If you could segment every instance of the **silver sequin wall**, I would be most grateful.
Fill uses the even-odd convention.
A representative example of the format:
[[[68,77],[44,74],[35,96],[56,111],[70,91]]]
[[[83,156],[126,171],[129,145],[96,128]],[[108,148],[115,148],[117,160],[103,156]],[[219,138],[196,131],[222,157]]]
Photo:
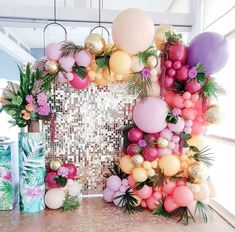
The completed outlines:
[[[122,128],[132,124],[132,112],[134,104],[134,100],[133,96],[128,95],[123,84],[114,84],[107,87],[102,87],[92,84],[86,89],[81,91],[74,89],[70,86],[61,86],[57,83],[54,92],[56,97],[54,98],[56,110],[59,114],[56,124],[56,133],[54,149],[54,155],[50,141],[49,123],[44,125],[44,129],[46,133],[46,139],[47,161],[57,156],[63,160],[75,163],[79,171],[79,178],[83,185],[82,193],[86,195],[102,193],[105,186],[105,175],[111,162],[120,160],[121,154],[120,149],[122,141]],[[53,99],[52,104],[54,105]]]

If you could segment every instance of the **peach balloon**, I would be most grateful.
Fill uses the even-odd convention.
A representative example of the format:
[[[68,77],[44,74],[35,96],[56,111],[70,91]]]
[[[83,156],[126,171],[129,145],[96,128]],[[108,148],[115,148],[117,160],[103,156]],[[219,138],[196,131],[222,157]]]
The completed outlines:
[[[130,55],[123,51],[120,50],[115,52],[111,55],[109,62],[110,68],[114,73],[121,74],[125,74],[129,72],[130,71],[132,62],[131,59]]]
[[[174,201],[172,196],[168,196],[165,200],[164,202],[164,206],[165,210],[169,213],[173,211],[177,208],[179,207],[175,201]]]
[[[178,158],[174,155],[166,155],[162,157],[161,156],[159,163],[160,168],[161,170],[164,174],[164,175],[168,176],[172,176],[176,174],[180,171],[180,162]]]
[[[113,40],[116,46],[129,53],[130,54],[135,54],[138,52],[145,51],[153,42],[155,32],[154,28],[154,24],[150,16],[143,11],[139,9],[128,9],[121,12],[115,19],[112,25],[112,34]]]
[[[176,187],[173,193],[173,199],[175,203],[182,207],[187,207],[194,199],[194,197],[192,191],[188,188],[190,187],[184,186],[178,186],[180,187]]]
[[[134,168],[132,172],[133,178],[135,180],[138,182],[144,182],[148,177],[146,170],[142,167],[138,167]]]
[[[120,167],[123,172],[127,174],[131,174],[133,169],[135,166],[133,165],[131,157],[128,155],[126,155],[122,157],[120,161]],[[137,180],[134,177],[133,175],[133,179]]]
[[[204,146],[204,142],[205,138],[202,136],[192,136],[192,138],[187,141],[188,145],[190,146],[194,146],[200,149],[202,149]]]
[[[144,185],[141,189],[137,191],[137,195],[143,199],[148,199],[152,194],[153,190],[151,186],[145,185]]]

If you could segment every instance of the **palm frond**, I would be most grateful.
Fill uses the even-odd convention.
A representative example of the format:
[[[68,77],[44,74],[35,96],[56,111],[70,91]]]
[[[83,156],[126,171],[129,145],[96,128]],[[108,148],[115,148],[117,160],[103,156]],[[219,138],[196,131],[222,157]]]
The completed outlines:
[[[171,216],[171,214],[166,211],[163,204],[159,204],[161,205],[158,205],[156,209],[151,212],[152,215],[156,215],[161,216],[168,218],[172,217]]]
[[[128,176],[128,174],[124,173],[121,169],[117,163],[113,163],[111,166],[110,168],[109,166],[109,170],[112,175],[114,175],[118,176],[121,180],[127,178]]]
[[[74,43],[70,41],[67,41],[63,43],[61,47],[62,52],[62,56],[71,56],[75,54],[75,53],[80,51],[84,49],[84,47],[79,45],[77,45]]]
[[[207,223],[209,219],[213,219],[213,212],[211,208],[207,205],[206,205],[203,203],[199,201],[198,201],[196,205],[195,214],[195,215],[199,214],[198,215],[201,220],[203,220],[203,222]]]
[[[206,147],[204,147],[204,148],[200,150],[196,147],[194,146],[190,146],[190,148],[194,153],[194,154],[190,156],[190,158],[196,160],[197,162],[201,162],[205,164],[207,167],[211,167],[212,165],[213,160],[214,162],[214,157],[210,155],[214,155],[213,154],[211,151],[210,153],[211,149],[212,148]]]
[[[186,207],[180,207],[176,209],[170,213],[170,217],[173,217],[177,219],[177,222],[181,222],[181,221],[185,224],[183,225],[188,225],[189,223],[189,218],[191,217],[194,222],[195,222],[194,216],[191,214],[190,210]]]
[[[133,73],[132,76],[126,84],[127,89],[128,93],[137,96],[135,97],[142,99],[140,100],[144,100],[147,98],[148,94],[148,90],[151,90],[152,88],[152,82],[150,78],[146,78],[142,77],[141,73]]]
[[[214,98],[217,99],[218,97],[218,95],[222,95],[225,94],[225,90],[220,86],[219,85],[215,80],[214,78],[210,78],[209,80],[205,82],[205,83],[202,87],[202,91],[203,97],[210,99]]]
[[[74,196],[66,195],[65,199],[61,208],[62,208],[63,211],[71,211],[77,209],[80,205],[78,197]]]
[[[138,58],[140,62],[141,62],[145,65],[147,65],[147,63],[148,57],[153,56],[157,56],[156,51],[153,46],[150,46],[148,49],[142,52],[139,52],[137,55]]]
[[[134,195],[130,187],[129,187],[124,194],[120,195],[119,195],[113,199],[120,199],[118,206],[121,207],[124,212],[129,212],[127,213],[132,214],[138,211],[142,211],[143,208],[140,206],[136,206],[137,202],[138,202],[136,198],[132,196]]]

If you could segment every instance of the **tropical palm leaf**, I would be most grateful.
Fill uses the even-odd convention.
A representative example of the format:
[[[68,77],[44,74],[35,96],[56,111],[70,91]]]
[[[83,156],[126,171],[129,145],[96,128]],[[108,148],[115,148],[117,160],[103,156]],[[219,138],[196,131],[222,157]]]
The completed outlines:
[[[13,189],[12,184],[7,181],[2,181],[0,185],[0,192],[2,193],[1,196],[0,204],[0,208],[4,208],[5,209],[9,208],[10,204],[11,206],[13,202]]]

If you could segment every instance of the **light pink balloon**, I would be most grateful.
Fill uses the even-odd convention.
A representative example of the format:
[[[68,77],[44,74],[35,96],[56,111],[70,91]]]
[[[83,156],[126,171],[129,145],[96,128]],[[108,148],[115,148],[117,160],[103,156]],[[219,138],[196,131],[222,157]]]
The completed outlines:
[[[141,202],[141,206],[145,208],[147,207],[146,200],[142,200]]]
[[[171,141],[171,140],[173,136],[173,135],[172,131],[167,128],[165,129],[164,130],[160,132],[160,136],[165,138],[170,141]]]
[[[71,56],[63,56],[65,57],[61,57],[59,60],[59,63],[62,69],[64,69],[64,71],[68,72],[72,72],[72,68],[75,62],[75,59]]]
[[[129,10],[122,11],[115,19],[112,25],[112,34],[113,40],[116,46],[120,48],[130,54],[135,54],[138,52],[146,50],[152,43],[154,38],[155,33],[154,28],[154,24],[150,16],[143,11],[138,9],[127,9]]]
[[[87,87],[89,84],[89,77],[87,76],[83,79],[80,77],[75,73],[73,73],[74,78],[72,79],[74,80],[70,81],[70,84],[76,89],[81,89],[79,90],[83,89],[87,88]]]
[[[133,113],[133,118],[136,125],[143,131],[147,133],[156,133],[161,131],[166,128],[167,124],[165,120],[166,116],[168,112],[168,108],[166,102],[159,97],[147,97],[145,101],[140,101],[136,103]]]
[[[78,66],[81,66],[86,67],[90,65],[91,61],[91,56],[86,50],[82,50],[78,52],[75,55],[75,60]]]
[[[74,77],[73,73],[66,73],[65,75],[68,80],[68,81],[72,81],[74,78]]]
[[[153,193],[153,197],[157,200],[160,200],[162,197],[162,193],[158,191],[157,191]]]
[[[170,149],[166,148],[164,149],[158,149],[158,157],[163,157],[161,156],[172,154],[172,151]]]
[[[48,45],[47,46],[45,50],[45,53],[48,60],[58,61],[62,54],[61,47],[60,45],[55,43],[52,43]]]
[[[172,196],[168,196],[165,200],[164,202],[164,206],[165,210],[169,213],[173,211],[174,210],[179,207],[174,201]]]
[[[148,199],[152,194],[153,190],[151,186],[145,185],[144,185],[141,189],[137,191],[137,195],[143,199]]]
[[[110,190],[112,189],[106,188],[103,193],[103,197],[106,202],[112,202],[113,200],[114,191]]]
[[[67,80],[64,75],[66,74],[62,74],[64,73],[60,71],[57,76],[58,82],[62,84],[63,84],[67,82]]]
[[[108,178],[106,184],[108,188],[109,188],[113,191],[117,191],[121,186],[122,183],[120,178],[118,176],[114,175],[113,175],[109,177]]]
[[[180,187],[176,187],[173,193],[173,199],[175,203],[182,207],[186,207],[193,201],[194,197],[192,191],[186,186],[178,186]]]
[[[185,124],[184,120],[180,117],[178,117],[178,120],[176,124],[170,123],[168,123],[168,128],[173,132],[178,133],[182,132],[185,126]]]

